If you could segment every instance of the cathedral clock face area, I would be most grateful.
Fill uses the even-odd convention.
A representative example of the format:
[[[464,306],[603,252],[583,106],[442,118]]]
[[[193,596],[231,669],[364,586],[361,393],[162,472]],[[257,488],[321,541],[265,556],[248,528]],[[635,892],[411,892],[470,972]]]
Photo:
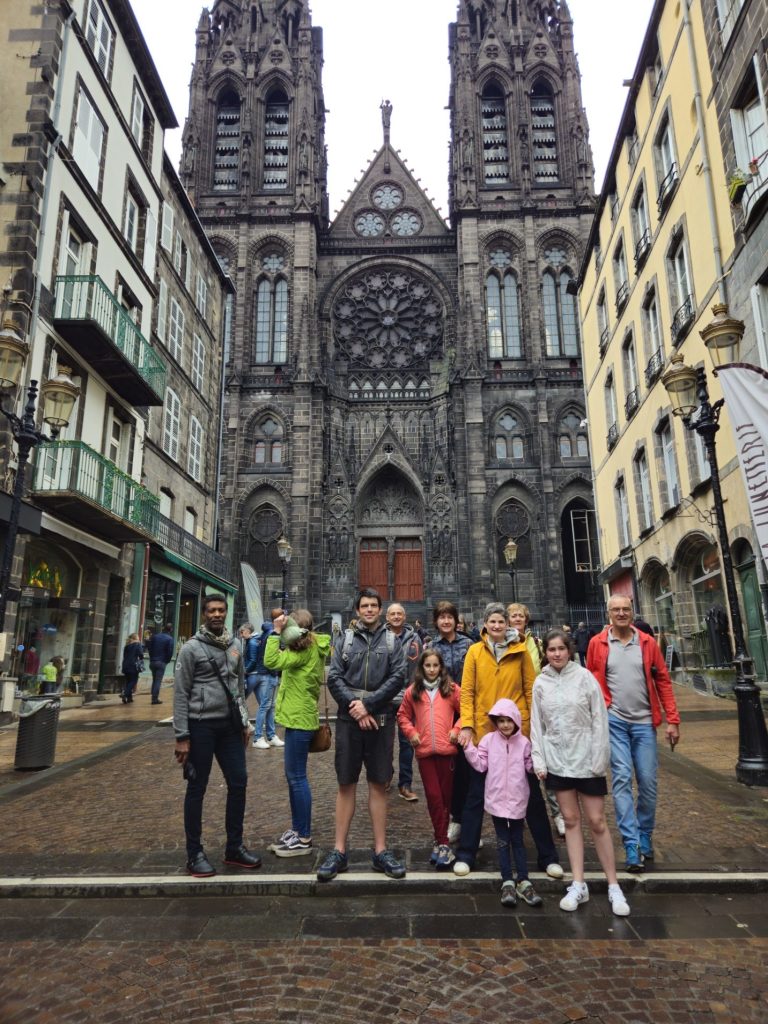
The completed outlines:
[[[386,183],[381,185],[375,189],[372,196],[372,200],[374,204],[378,209],[389,212],[397,208],[402,205],[404,198],[404,194],[402,190],[398,185]]]
[[[401,237],[406,237],[415,235],[419,233],[422,227],[422,223],[421,219],[417,213],[410,211],[401,211],[394,215],[391,220],[391,229],[394,235]]]
[[[357,233],[363,237],[375,237],[383,234],[385,229],[385,221],[381,215],[373,211],[364,211],[356,216],[354,222],[354,226]]]

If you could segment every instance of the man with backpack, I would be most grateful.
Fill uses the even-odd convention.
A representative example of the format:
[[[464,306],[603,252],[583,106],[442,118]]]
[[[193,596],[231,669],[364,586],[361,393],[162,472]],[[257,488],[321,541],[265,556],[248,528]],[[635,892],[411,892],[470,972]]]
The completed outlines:
[[[274,714],[275,695],[279,681],[278,675],[268,670],[264,665],[264,655],[267,638],[273,633],[273,620],[284,613],[282,609],[274,609],[271,614],[271,621],[263,621],[260,636],[251,635],[247,640],[244,655],[246,682],[246,699],[251,692],[255,693],[258,706],[251,746],[258,749],[268,749],[272,747],[283,747],[284,743],[276,733]]]

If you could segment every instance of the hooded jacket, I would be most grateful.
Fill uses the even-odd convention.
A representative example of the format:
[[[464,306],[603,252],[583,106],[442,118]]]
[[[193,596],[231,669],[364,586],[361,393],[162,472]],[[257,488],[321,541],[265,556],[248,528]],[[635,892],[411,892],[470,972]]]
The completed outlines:
[[[222,677],[233,696],[244,697],[244,685],[243,661],[237,641],[232,637],[226,650],[208,641],[204,633],[199,632],[182,646],[176,661],[174,680],[174,700],[173,723],[176,739],[185,739],[189,737],[189,719],[225,719],[230,717],[230,705],[222,685]]]
[[[535,674],[533,663],[524,639],[510,641],[506,652],[498,663],[486,641],[487,634],[484,630],[482,639],[470,647],[467,653],[462,674],[461,716],[462,726],[473,728],[476,743],[493,727],[487,715],[498,699],[505,698],[513,700],[518,706],[521,716],[523,733],[527,736],[530,731],[530,710],[532,691]],[[520,637],[516,630],[512,635]]]
[[[559,674],[550,664],[545,666],[534,684],[531,729],[532,754],[535,772],[545,771],[568,778],[579,779],[606,776],[609,762],[608,714],[600,687],[592,673],[575,662],[569,661]]]
[[[277,691],[275,707],[275,718],[278,723],[288,728],[304,730],[316,730],[319,726],[318,701],[324,674],[324,665],[330,651],[330,636],[326,634],[312,634],[314,641],[310,646],[301,650],[280,649],[280,636],[273,634],[267,639],[264,655],[265,668],[281,672],[280,684]]]
[[[372,631],[358,625],[354,628],[351,647],[346,651],[345,634],[342,633],[333,650],[328,678],[328,688],[337,704],[340,719],[350,720],[349,703],[360,698],[369,714],[376,715],[386,712],[393,716],[392,702],[405,684],[407,673],[405,655],[401,645],[395,644],[391,654],[387,640],[387,630],[385,624],[381,624]]]
[[[644,674],[649,697],[653,725],[658,728],[662,722],[662,707],[669,724],[680,724],[680,719],[672,685],[663,655],[655,639],[644,632],[637,630],[632,626],[640,644]],[[611,694],[607,683],[608,641],[609,626],[590,640],[587,652],[587,668],[593,673],[601,688],[607,707],[611,706]]]
[[[422,692],[419,698],[415,700],[412,685],[408,687],[397,715],[397,722],[404,736],[410,741],[413,736],[418,734],[421,741],[415,752],[418,759],[434,755],[455,756],[457,752],[457,744],[451,743],[449,737],[452,732],[457,734],[461,725],[455,722],[460,707],[460,688],[452,682],[451,696],[447,699],[438,691],[433,700],[427,693]]]
[[[261,632],[258,636],[254,634],[247,641],[244,654],[245,670],[246,675],[253,674],[259,674],[274,675],[265,667],[264,658],[267,640],[273,634],[273,625],[271,621],[264,621],[261,628]]]
[[[511,820],[525,819],[530,790],[526,774],[532,770],[531,745],[521,730],[521,715],[517,705],[513,700],[504,698],[497,701],[487,714],[491,731],[485,734],[477,747],[471,741],[464,749],[466,759],[477,772],[487,772],[484,802],[485,810],[493,816]],[[504,736],[495,727],[494,718],[501,714],[514,720],[518,730],[509,737]]]

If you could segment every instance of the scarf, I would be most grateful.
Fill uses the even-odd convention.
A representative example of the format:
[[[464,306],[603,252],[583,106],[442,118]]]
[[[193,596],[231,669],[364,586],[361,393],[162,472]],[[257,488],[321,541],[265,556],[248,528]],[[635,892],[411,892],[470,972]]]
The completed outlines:
[[[486,641],[489,648],[498,664],[507,652],[508,647],[512,644],[516,644],[520,642],[520,633],[515,629],[510,627],[506,633],[505,639],[501,642],[494,642],[486,633]]]
[[[423,680],[423,684],[425,689],[429,691],[433,691],[439,687],[441,680],[439,675],[435,680],[431,682],[425,678]]]
[[[200,635],[209,643],[225,651],[231,645],[231,634],[225,627],[221,635],[217,635],[213,633],[205,626],[201,625],[199,631]]]

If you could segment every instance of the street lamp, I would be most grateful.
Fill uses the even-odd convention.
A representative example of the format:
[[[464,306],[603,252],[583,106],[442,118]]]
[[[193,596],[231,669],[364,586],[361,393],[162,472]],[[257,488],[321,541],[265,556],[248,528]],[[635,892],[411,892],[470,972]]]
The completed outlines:
[[[511,581],[512,602],[516,601],[515,576],[515,569],[518,552],[518,545],[510,535],[504,547],[503,553]]]
[[[681,417],[687,429],[695,431],[702,439],[710,466],[714,507],[735,652],[733,664],[736,672],[735,692],[739,727],[739,755],[736,766],[737,781],[752,786],[768,786],[768,734],[760,700],[760,691],[754,680],[753,663],[746,650],[741,612],[737,596],[734,571],[725,519],[715,441],[724,399],[710,403],[705,367],[692,368],[685,365],[680,352],[671,357],[671,361],[661,380],[668,392],[674,414]],[[727,361],[735,361],[744,328],[744,323],[728,317],[726,305],[719,304],[712,308],[716,318],[700,332],[714,360],[728,355]]]
[[[281,561],[282,567],[282,607],[286,611],[288,598],[287,587],[287,582],[288,566],[290,565],[292,554],[292,548],[286,536],[282,535],[277,541],[278,555]]]
[[[29,347],[22,339],[13,321],[6,318],[0,331],[0,410],[10,424],[10,430],[18,445],[17,468],[10,515],[0,571],[0,632],[4,631],[5,618],[25,480],[26,468],[30,452],[39,443],[55,439],[62,428],[67,426],[80,390],[68,375],[70,371],[64,367],[59,368],[56,376],[42,385],[40,392],[43,404],[43,419],[51,428],[50,437],[36,428],[36,402],[38,394],[38,382],[32,379],[27,390],[27,400],[21,418],[4,404],[8,393],[18,386]]]

